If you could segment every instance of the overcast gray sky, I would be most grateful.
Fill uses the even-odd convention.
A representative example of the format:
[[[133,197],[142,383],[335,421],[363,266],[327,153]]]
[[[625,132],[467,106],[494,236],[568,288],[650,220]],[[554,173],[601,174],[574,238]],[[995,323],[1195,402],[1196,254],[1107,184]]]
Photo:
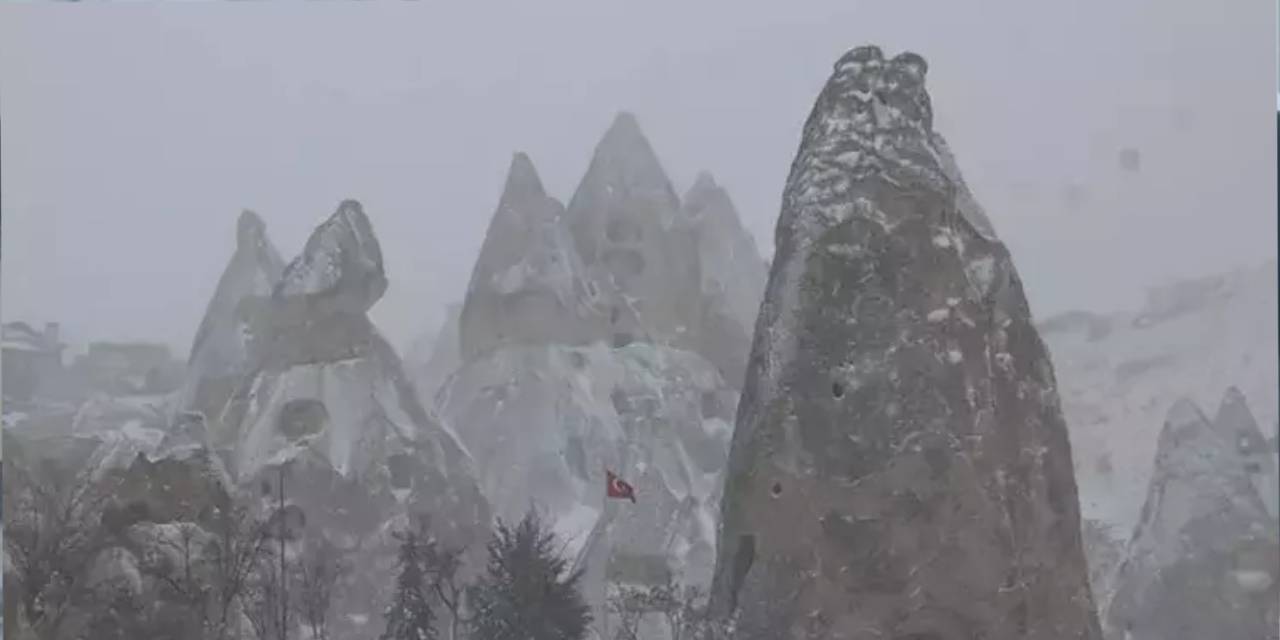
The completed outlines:
[[[1259,263],[1276,255],[1275,114],[1276,86],[1275,3],[1270,0],[1176,0],[780,2],[584,0],[565,2],[105,5],[0,5],[0,157],[3,246],[2,316],[5,320],[62,321],[72,339],[156,339],[184,354],[234,242],[234,218],[243,207],[261,212],[281,253],[295,255],[311,230],[346,197],[362,200],[382,242],[392,285],[373,316],[399,346],[438,322],[441,306],[462,294],[513,150],[529,151],[550,190],[567,201],[596,143],[618,109],[634,110],[680,192],[706,167],[728,188],[764,252],[771,253],[781,192],[803,121],[837,57],[851,46],[877,42],[890,53],[912,49],[928,57],[937,127],[949,138],[967,178],[1012,249],[1038,316],[1073,307],[1106,310],[1136,306],[1144,286],[1174,275],[1199,274]],[[1141,150],[1141,172],[1122,171],[1118,157],[1125,147]]]

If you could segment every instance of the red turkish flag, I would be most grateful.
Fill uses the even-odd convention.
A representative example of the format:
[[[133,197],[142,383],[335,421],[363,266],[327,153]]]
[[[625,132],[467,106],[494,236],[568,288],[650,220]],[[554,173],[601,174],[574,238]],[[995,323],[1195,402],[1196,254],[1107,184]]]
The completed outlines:
[[[635,503],[636,501],[633,487],[628,483],[622,480],[615,474],[611,471],[606,470],[607,480],[607,498],[628,499]]]

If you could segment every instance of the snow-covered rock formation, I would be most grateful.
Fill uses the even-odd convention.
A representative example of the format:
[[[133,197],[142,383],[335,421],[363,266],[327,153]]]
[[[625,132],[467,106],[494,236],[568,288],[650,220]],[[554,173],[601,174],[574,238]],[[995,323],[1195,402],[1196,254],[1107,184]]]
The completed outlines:
[[[1109,636],[1125,640],[1262,639],[1280,636],[1277,612],[1280,607],[1280,540],[1275,519],[1269,515],[1252,482],[1249,455],[1240,451],[1238,433],[1230,423],[1236,398],[1228,393],[1224,423],[1212,424],[1191,400],[1180,400],[1171,408],[1160,435],[1152,477],[1140,519],[1115,582],[1116,591],[1105,616]]]
[[[527,157],[517,154],[474,271],[460,324],[462,364],[435,396],[437,415],[457,432],[481,471],[481,485],[498,518],[517,520],[532,506],[540,509],[587,572],[583,585],[600,633],[612,638],[613,625],[607,599],[614,587],[658,584],[668,580],[707,589],[712,574],[719,491],[740,382],[721,373],[743,370],[763,280],[763,263],[725,193],[707,177],[700,179],[683,207],[633,116],[623,113],[606,133],[566,212],[544,192]],[[605,500],[606,468],[635,486],[637,503]]]
[[[710,173],[702,172],[683,200],[683,213],[694,226],[702,281],[702,320],[697,333],[698,350],[718,367],[724,377],[735,387],[739,387],[744,377],[755,322],[767,277],[767,268],[760,255],[753,237],[744,227],[726,190],[718,185]]]
[[[1159,432],[1167,410],[1179,397],[1186,396],[1200,406],[1216,406],[1227,386],[1235,386],[1248,398],[1264,435],[1274,435],[1280,404],[1280,367],[1275,356],[1280,328],[1276,303],[1276,263],[1272,261],[1258,267],[1173,284],[1152,291],[1143,310],[1103,315],[1076,311],[1048,318],[1040,324],[1041,333],[1050,347],[1075,455],[1083,515],[1127,534],[1135,528],[1152,474]]]
[[[253,211],[243,211],[238,220],[236,248],[216,287],[194,339],[189,357],[186,378],[173,403],[174,413],[197,412],[212,420],[217,418],[237,385],[250,370],[248,325],[243,314],[246,300],[268,298],[280,277],[285,265],[267,235],[265,223]]]
[[[717,613],[736,619],[735,638],[922,638],[1078,639],[1100,637],[1081,546],[1079,510],[1068,439],[1047,351],[1038,336],[1008,249],[980,229],[936,140],[922,57],[907,52],[887,61],[876,47],[861,47],[839,59],[805,126],[801,145],[785,190],[774,258],[739,411],[726,481],[712,605]]]
[[[634,116],[626,112],[619,114],[597,147],[586,173],[573,196],[564,217],[588,277],[600,289],[599,294],[608,300],[609,335],[617,347],[637,339],[660,344],[693,345],[701,314],[701,278],[696,239],[692,223],[681,213],[679,199]]]
[[[570,237],[560,218],[565,208],[556,200],[546,195],[532,162],[524,153],[515,154],[498,208],[493,216],[472,275],[459,322],[461,355],[468,362],[504,346],[535,344],[589,344],[607,336],[607,319],[597,299],[597,289],[589,285]]]
[[[369,220],[358,203],[348,200],[311,235],[302,254],[289,264],[270,298],[253,311],[250,351],[253,370],[228,403],[220,419],[236,436],[231,469],[241,486],[276,485],[281,467],[286,467],[287,500],[303,509],[309,526],[338,547],[356,555],[353,564],[371,569],[383,561],[381,545],[390,523],[409,514],[430,514],[435,534],[452,545],[471,541],[488,531],[489,511],[477,485],[472,462],[454,435],[428,414],[405,375],[400,359],[365,315],[387,287],[380,248]],[[351,590],[353,601],[338,604],[339,610],[376,620],[390,584],[371,570],[360,588]]]

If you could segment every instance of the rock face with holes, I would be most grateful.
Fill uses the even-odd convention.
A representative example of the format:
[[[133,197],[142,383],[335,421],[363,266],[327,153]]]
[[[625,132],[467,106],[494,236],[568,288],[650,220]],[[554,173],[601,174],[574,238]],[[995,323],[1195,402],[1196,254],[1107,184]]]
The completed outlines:
[[[184,385],[177,395],[173,406],[179,412],[198,412],[211,421],[217,419],[239,380],[249,373],[250,365],[248,327],[243,313],[247,306],[246,300],[269,298],[283,271],[284,263],[266,233],[266,225],[257,214],[245,210],[238,219],[236,250],[221,277],[193,342],[188,362],[188,372]]]
[[[806,124],[785,192],[773,262],[739,411],[725,484],[712,610],[734,621],[736,639],[868,637],[902,638],[1093,639],[1101,636],[1088,585],[1070,448],[1047,352],[1039,337],[1009,253],[978,214],[933,126],[924,59],[908,52],[887,60],[876,47],[862,47],[839,59]]]
[[[461,365],[435,394],[437,413],[460,437],[481,470],[481,485],[497,516],[514,522],[532,505],[543,511],[571,555],[587,569],[582,588],[602,633],[613,638],[617,621],[607,602],[615,587],[661,584],[669,579],[708,590],[714,564],[715,525],[732,421],[764,279],[763,263],[726,193],[707,176],[700,178],[682,205],[633,116],[621,114],[605,134],[567,211],[545,194],[526,157],[517,155],[474,271],[461,321]],[[613,470],[636,488],[637,503],[605,499],[605,469]]]
[[[679,199],[633,114],[620,113],[597,147],[591,162],[565,213],[568,229],[588,276],[608,301],[609,334],[616,347],[637,340],[690,347],[696,344],[695,332],[701,317],[701,277],[694,226],[681,214]]]
[[[547,196],[531,161],[524,153],[514,155],[499,206],[491,221],[482,249],[475,265],[459,322],[461,356],[468,362],[503,346],[537,344],[586,344],[607,338],[607,319],[594,294],[598,289],[588,285],[583,267],[569,235],[560,218],[565,208],[555,199]]]
[[[716,183],[710,173],[702,172],[683,199],[684,215],[694,227],[702,282],[701,322],[697,332],[698,350],[717,366],[727,381],[739,388],[745,374],[751,339],[768,272],[752,236],[743,226],[727,191]]]
[[[1280,571],[1280,540],[1275,519],[1268,513],[1253,483],[1252,449],[1248,442],[1256,429],[1241,428],[1246,410],[1239,395],[1229,392],[1217,419],[1212,424],[1192,402],[1182,399],[1171,409],[1159,439],[1153,476],[1141,517],[1116,580],[1116,592],[1106,614],[1108,636],[1125,640],[1189,640],[1203,638],[1241,639],[1274,638],[1280,635],[1278,575]]]
[[[279,468],[287,466],[285,495],[307,515],[307,527],[340,549],[356,554],[355,565],[369,568],[386,565],[385,549],[370,541],[387,540],[387,528],[408,514],[431,513],[434,531],[449,543],[469,543],[488,529],[489,511],[476,482],[472,461],[455,437],[427,413],[405,375],[400,359],[365,314],[387,288],[380,249],[369,220],[358,203],[348,200],[311,235],[302,254],[289,264],[271,296],[249,312],[253,328],[250,354],[254,370],[228,403],[221,419],[236,436],[231,468],[239,483],[252,489],[267,487],[267,503],[278,490]],[[339,611],[361,615],[376,625],[390,585],[371,570],[348,592],[353,601],[340,603]],[[351,629],[366,636],[369,629]]]

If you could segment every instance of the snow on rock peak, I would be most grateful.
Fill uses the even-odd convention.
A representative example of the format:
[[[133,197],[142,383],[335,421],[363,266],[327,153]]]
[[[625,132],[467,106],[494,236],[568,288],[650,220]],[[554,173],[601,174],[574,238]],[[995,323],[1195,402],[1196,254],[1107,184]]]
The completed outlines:
[[[381,269],[381,251],[369,220],[354,201],[346,201],[332,217],[316,229],[271,299],[259,310],[261,338],[253,343],[253,371],[243,379],[221,415],[234,438],[234,473],[244,482],[295,458],[312,478],[312,487],[341,486],[388,510],[392,487],[416,489],[420,503],[436,502],[436,514],[459,513],[454,523],[461,529],[477,524],[474,517],[460,515],[482,509],[469,459],[455,438],[430,417],[411,386],[396,353],[364,314],[366,302],[376,300],[387,285]],[[373,526],[377,522],[356,517],[352,510],[340,515],[341,505],[320,505],[316,509],[333,512],[338,528]]]
[[[717,614],[734,619],[739,638],[887,637],[979,637],[1060,640],[1101,637],[1088,584],[1071,453],[1047,351],[1036,332],[1020,281],[1005,247],[963,224],[957,187],[946,175],[936,154],[924,59],[909,53],[886,60],[878,48],[862,46],[843,57],[813,107],[784,193],[773,261],[739,407],[725,484],[712,603]]]
[[[518,152],[513,155],[503,193],[503,200],[512,199],[537,198],[546,196],[542,183],[532,162],[528,155],[523,152]]]
[[[587,171],[572,198],[564,217],[587,276],[606,301],[607,330],[612,343],[620,345],[639,340],[663,344],[693,344],[701,311],[701,278],[694,228],[680,212],[679,201],[670,182],[633,116],[621,114],[599,143]]]
[[[335,213],[312,233],[302,253],[287,266],[273,294],[278,298],[299,297],[306,296],[318,299],[333,298],[335,304],[350,312],[363,314],[385,293],[387,285],[381,250],[368,218],[359,202],[352,200],[342,202]]]
[[[743,227],[739,216],[726,190],[718,185],[710,173],[703,170],[683,200],[683,214],[694,225],[702,280],[702,318],[696,341],[698,351],[714,363],[725,378],[738,388],[744,378],[751,337],[767,277],[767,271],[751,234]]]
[[[375,616],[389,596],[385,575],[395,558],[390,531],[413,515],[432,514],[435,534],[448,544],[464,544],[487,531],[490,522],[487,502],[480,493],[471,459],[456,437],[427,412],[405,374],[401,360],[365,314],[387,287],[380,249],[371,224],[358,204],[349,200],[313,232],[302,254],[292,262],[274,296],[256,308],[256,340],[251,344],[253,366],[227,404],[221,419],[232,436],[231,471],[242,487],[275,486],[281,468],[287,469],[288,500],[305,512],[309,528],[332,544],[348,547],[363,540],[353,552],[353,586],[334,608],[343,614]]]
[[[564,208],[559,202],[545,194],[531,161],[523,154],[515,154],[498,208],[492,218],[472,274],[459,325],[462,358],[469,362],[503,345],[555,343],[584,344],[604,337],[605,320],[585,276],[585,271],[561,217]]]
[[[262,247],[270,245],[266,235],[266,224],[256,212],[247,209],[242,211],[237,221],[237,251],[244,250],[258,250]]]
[[[249,365],[249,344],[252,339],[248,311],[256,300],[266,299],[279,281],[285,265],[268,236],[265,223],[256,213],[246,210],[241,213],[237,221],[237,242],[235,251],[218,282],[193,341],[188,361],[187,376],[173,403],[174,414],[191,411],[198,412],[210,419],[217,418],[240,377],[247,373]]]

